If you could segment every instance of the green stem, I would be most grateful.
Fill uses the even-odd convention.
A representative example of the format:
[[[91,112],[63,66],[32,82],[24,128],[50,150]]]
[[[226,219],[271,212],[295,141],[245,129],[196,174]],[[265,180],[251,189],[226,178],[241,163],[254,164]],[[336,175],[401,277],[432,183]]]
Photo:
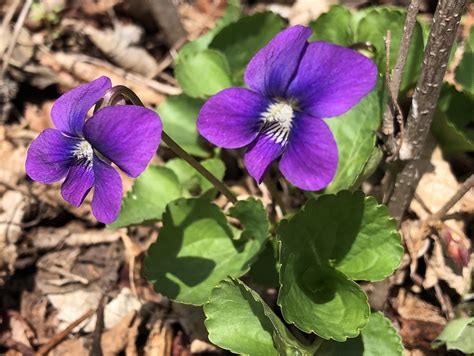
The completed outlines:
[[[221,181],[216,177],[208,170],[203,166],[193,157],[189,154],[182,148],[170,137],[163,131],[162,136],[162,140],[166,143],[168,147],[172,150],[180,157],[193,167],[197,171],[212,184],[223,194],[227,197],[228,200],[235,204],[237,201],[237,199],[233,192]]]
[[[229,201],[235,204],[237,202],[237,198],[231,190],[208,170],[197,161],[194,157],[189,154],[177,143],[163,131],[162,134],[162,139],[171,150],[190,165],[205,178],[224,195],[226,196]],[[118,101],[123,96],[135,105],[142,106],[144,107],[144,105],[136,94],[130,88],[120,85],[118,85],[109,90],[105,96],[103,102],[99,104],[102,107],[112,105]]]

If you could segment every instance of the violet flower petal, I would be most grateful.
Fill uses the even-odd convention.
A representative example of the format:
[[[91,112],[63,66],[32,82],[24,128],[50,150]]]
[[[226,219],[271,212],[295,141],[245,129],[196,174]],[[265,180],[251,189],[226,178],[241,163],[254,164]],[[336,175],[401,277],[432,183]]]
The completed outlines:
[[[82,203],[84,199],[92,187],[94,183],[94,174],[92,166],[84,162],[80,162],[76,161],[71,167],[64,182],[61,187],[61,194],[64,199],[69,203],[74,206],[79,207]]]
[[[79,141],[73,138],[67,137],[59,131],[55,129],[47,128],[37,138],[33,140],[27,152],[25,168],[28,175],[31,179],[47,184],[59,181],[67,175],[69,168],[73,161],[72,152],[75,146]]]
[[[268,96],[277,97],[283,97],[288,86],[296,71],[305,49],[308,45],[307,39],[309,38],[312,32],[309,28],[299,25],[290,27],[276,35],[273,39],[254,56],[247,66],[244,78],[246,84],[252,89]]]
[[[282,155],[285,149],[285,144],[277,143],[274,138],[262,131],[253,144],[249,148],[245,154],[244,159],[244,163],[248,172],[259,184],[262,182],[266,172],[272,162]]]
[[[302,189],[307,190],[319,190],[326,187],[332,180],[336,173],[338,162],[338,152],[335,140],[327,124],[321,119],[304,114],[297,113],[293,122],[293,128],[289,138],[287,149],[283,155],[279,165],[281,172],[289,182]]]
[[[377,67],[373,61],[353,50],[325,42],[313,42],[307,47],[297,72],[288,89],[285,97],[289,99],[296,99],[299,107],[302,111],[317,117],[324,118],[338,116],[347,111],[355,105],[374,88],[377,80]]]
[[[94,155],[93,162],[93,169],[95,178],[94,189],[94,193],[91,205],[92,205],[92,211],[97,220],[103,223],[108,224],[116,220],[120,211],[122,196],[122,182],[119,174],[113,167]]]
[[[84,135],[87,141],[104,156],[115,164],[128,175],[132,177],[137,177],[146,167],[156,152],[161,138],[162,128],[162,124],[158,114],[151,110],[143,107],[131,105],[119,105],[104,108],[95,113],[84,125]]]
[[[91,82],[83,84],[67,92],[56,100],[52,108],[51,113],[52,121],[57,129],[71,136],[82,136],[82,130],[87,113],[91,108],[105,93],[107,89],[111,88],[112,84],[108,77],[103,76]]]
[[[261,116],[270,104],[270,100],[250,90],[242,88],[228,88],[209,98],[200,110],[197,120],[197,129],[202,136],[215,145],[226,148],[239,148],[247,145],[254,141],[258,134],[263,123]]]

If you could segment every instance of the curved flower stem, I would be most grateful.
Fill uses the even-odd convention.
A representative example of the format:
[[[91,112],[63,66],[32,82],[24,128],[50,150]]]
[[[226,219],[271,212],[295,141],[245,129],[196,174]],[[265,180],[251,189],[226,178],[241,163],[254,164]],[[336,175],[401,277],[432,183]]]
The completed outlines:
[[[223,194],[227,197],[228,200],[234,204],[237,202],[237,198],[233,192],[221,181],[202,165],[192,156],[188,153],[177,143],[163,131],[162,134],[162,139],[171,150],[190,165],[205,178]],[[98,105],[101,107],[112,105],[123,98],[125,98],[135,105],[142,106],[144,107],[144,105],[137,95],[132,90],[125,86],[119,85],[108,90],[104,97],[103,101]]]
[[[233,192],[221,181],[216,177],[208,170],[203,166],[193,157],[189,154],[182,148],[170,137],[163,131],[162,136],[162,140],[166,143],[168,147],[189,164],[212,184],[223,194],[227,197],[228,200],[235,204],[237,201],[237,199]]]

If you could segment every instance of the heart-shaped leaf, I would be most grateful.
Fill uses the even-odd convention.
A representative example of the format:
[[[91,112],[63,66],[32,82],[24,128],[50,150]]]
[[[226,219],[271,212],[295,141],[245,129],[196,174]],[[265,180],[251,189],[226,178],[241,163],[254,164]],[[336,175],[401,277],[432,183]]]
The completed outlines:
[[[229,64],[224,54],[216,50],[206,49],[191,56],[181,57],[177,60],[175,68],[175,75],[183,90],[186,94],[194,98],[206,98],[224,89],[232,86],[231,74]]]
[[[156,243],[151,246],[145,261],[145,277],[154,284],[156,291],[172,299],[182,303],[200,305],[206,302],[212,289],[222,280],[228,276],[239,276],[247,272],[251,263],[260,252],[267,238],[268,223],[263,205],[259,201],[252,199],[237,202],[229,214],[239,218],[245,230],[241,231],[229,225],[224,214],[216,205],[211,203],[205,198],[198,199],[180,199],[172,202],[166,207],[166,211],[163,215],[163,225]],[[252,216],[246,215],[241,211],[252,211]]]
[[[278,300],[286,320],[295,324],[304,331],[312,331],[324,338],[332,338],[338,341],[343,341],[348,337],[355,337],[366,323],[369,313],[367,298],[362,290],[350,279],[379,280],[391,274],[398,265],[403,253],[395,223],[385,207],[378,205],[374,198],[365,196],[360,192],[351,193],[346,190],[334,195],[324,195],[315,200],[310,200],[303,209],[288,221],[283,221],[278,228],[278,236],[281,243],[280,260],[280,281],[281,287]]]
[[[402,39],[406,12],[395,8],[375,7],[366,11],[356,27],[354,43],[361,43],[370,42],[376,49],[375,60],[381,73],[385,73],[386,63],[386,55],[384,39],[389,29],[391,34],[390,57],[390,68],[393,69],[395,65],[399,47]],[[414,28],[411,42],[401,84],[401,90],[403,91],[413,86],[417,81],[421,67],[424,46],[422,28],[418,21]]]
[[[403,355],[403,348],[400,337],[388,319],[380,312],[375,312],[370,315],[368,324],[361,332],[360,336],[354,339],[350,339],[343,343],[332,341],[325,341],[317,352],[317,356],[337,356],[341,355],[364,356],[399,356]]]
[[[353,44],[354,37],[352,25],[352,16],[350,11],[346,7],[339,5],[333,5],[328,12],[324,13],[315,20],[310,23],[310,26],[314,32],[309,41],[323,41],[330,42],[347,47]]]
[[[312,354],[302,352],[310,348],[303,346],[287,329],[283,323],[257,293],[252,290],[239,280],[233,278],[224,280],[212,291],[209,302],[204,305],[206,317],[205,325],[209,332],[209,339],[218,346],[238,354],[257,355],[285,355]]]
[[[474,117],[472,113],[474,106],[474,97],[466,92],[458,92],[455,87],[445,84],[442,89],[436,112],[433,121],[432,130],[437,140],[441,145],[445,152],[454,153],[460,153],[468,151],[474,151]]]
[[[164,102],[160,104],[157,110],[163,123],[164,131],[184,149],[190,154],[201,157],[206,157],[210,155],[203,147],[203,142],[198,133],[196,127],[196,119],[203,102],[202,100],[192,98],[183,94],[176,96],[169,96]]]
[[[123,200],[120,214],[116,221],[108,226],[112,228],[118,228],[134,224],[138,224],[148,220],[156,220],[161,218],[166,206],[169,202],[181,197],[183,192],[182,188],[175,173],[168,168],[155,166],[149,166],[134,182],[132,190],[126,196]]]
[[[237,21],[226,26],[216,35],[208,47],[216,49],[224,53],[228,60],[232,71],[235,82],[239,84],[243,83],[243,73],[248,63],[258,50],[265,46],[272,38],[284,28],[285,23],[281,17],[271,12],[263,12],[243,17]]]
[[[361,175],[372,156],[375,147],[376,139],[376,131],[380,125],[382,116],[381,108],[383,101],[380,97],[382,91],[374,90],[357,105],[351,110],[339,117],[325,120],[329,126],[334,136],[338,146],[339,160],[337,172],[335,177],[329,186],[325,189],[325,193],[335,193],[341,190],[354,188],[357,184]]]

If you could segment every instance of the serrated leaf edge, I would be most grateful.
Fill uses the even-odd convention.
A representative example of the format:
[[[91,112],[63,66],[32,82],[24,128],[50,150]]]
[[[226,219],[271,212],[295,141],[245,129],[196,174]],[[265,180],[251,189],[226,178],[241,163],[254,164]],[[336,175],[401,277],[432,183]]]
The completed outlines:
[[[377,314],[381,316],[388,327],[388,333],[391,335],[387,336],[392,339],[395,344],[397,344],[397,350],[401,356],[402,355],[403,355],[404,350],[401,337],[400,336],[397,332],[392,323],[390,319],[385,316],[382,312],[378,311],[371,314]]]

